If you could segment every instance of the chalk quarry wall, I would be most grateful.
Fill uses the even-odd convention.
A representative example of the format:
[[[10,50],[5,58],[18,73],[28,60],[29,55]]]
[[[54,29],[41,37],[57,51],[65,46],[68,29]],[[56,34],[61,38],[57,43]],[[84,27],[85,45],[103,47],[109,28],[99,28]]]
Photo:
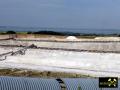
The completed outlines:
[[[39,47],[43,47],[54,48],[58,48],[73,49],[88,50],[92,50],[105,51],[120,51],[120,42],[66,42],[68,43],[64,42],[53,42],[39,41],[21,41],[11,40],[8,40],[4,41],[0,41],[0,45],[19,45],[28,46],[32,44],[33,44]]]

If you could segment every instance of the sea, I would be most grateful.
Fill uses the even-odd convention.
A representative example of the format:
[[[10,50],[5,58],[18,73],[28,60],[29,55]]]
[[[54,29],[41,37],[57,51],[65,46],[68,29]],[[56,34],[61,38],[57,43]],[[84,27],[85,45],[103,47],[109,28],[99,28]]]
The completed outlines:
[[[55,28],[41,27],[25,27],[11,26],[0,26],[0,31],[9,31],[10,30],[18,32],[21,31],[22,32],[26,31],[24,32],[31,31],[35,32],[38,31],[49,31],[64,32],[78,33],[87,34],[120,34],[120,29],[96,29],[92,28],[94,29],[90,28],[91,29],[87,28]]]

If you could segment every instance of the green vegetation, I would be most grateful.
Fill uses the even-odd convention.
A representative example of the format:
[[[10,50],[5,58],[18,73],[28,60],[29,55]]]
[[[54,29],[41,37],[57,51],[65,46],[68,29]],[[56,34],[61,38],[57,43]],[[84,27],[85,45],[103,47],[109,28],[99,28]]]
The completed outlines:
[[[102,37],[103,36],[104,37],[109,36],[116,37],[120,37],[120,34],[94,34],[90,33],[92,34],[78,33],[67,32],[63,32],[49,31],[40,31],[34,32],[30,31],[22,32],[16,32],[12,30],[4,32],[1,31],[0,34],[4,35],[7,34],[27,34],[40,35],[50,35],[63,36],[75,36],[81,38],[91,38],[92,39],[98,36]]]
[[[16,32],[16,34],[27,34],[27,32]]]
[[[80,86],[79,85],[78,90],[82,90]]]
[[[49,78],[73,78],[86,77],[90,77],[92,76],[86,75],[76,74],[72,73],[58,72],[44,71],[37,71],[31,70],[17,69],[12,69],[8,68],[10,69],[0,69],[0,76],[11,76],[26,77],[34,77]]]
[[[65,35],[65,34],[61,32],[49,31],[39,31],[37,32],[33,32],[33,34],[39,34],[52,35]]]
[[[0,32],[0,35],[5,35],[7,33],[5,32]]]
[[[16,32],[11,30],[9,31],[5,31],[7,32],[3,31],[5,32],[0,31],[0,35],[13,34],[27,34],[27,32]]]
[[[6,34],[16,34],[16,32],[14,31],[7,31]]]
[[[33,32],[29,31],[28,30],[27,34],[33,34]]]

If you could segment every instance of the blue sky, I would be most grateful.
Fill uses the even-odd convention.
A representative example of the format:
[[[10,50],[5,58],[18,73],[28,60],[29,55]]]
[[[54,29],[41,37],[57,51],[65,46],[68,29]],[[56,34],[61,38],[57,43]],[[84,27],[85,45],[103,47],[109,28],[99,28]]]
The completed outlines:
[[[28,26],[37,27],[57,27],[76,28],[93,28],[104,29],[108,28],[113,29],[120,29],[120,0],[0,0],[0,26],[25,26],[30,27]]]

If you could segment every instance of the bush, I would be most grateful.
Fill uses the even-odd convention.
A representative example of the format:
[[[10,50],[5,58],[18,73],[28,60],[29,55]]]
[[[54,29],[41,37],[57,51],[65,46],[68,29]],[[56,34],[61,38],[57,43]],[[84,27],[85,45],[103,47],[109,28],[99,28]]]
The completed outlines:
[[[50,31],[37,31],[39,32],[34,32],[34,34],[40,34],[53,35],[64,35],[64,34],[60,32]]]
[[[16,32],[14,31],[7,31],[6,34],[16,34]]]
[[[27,34],[33,34],[33,32],[29,31],[28,30]]]

